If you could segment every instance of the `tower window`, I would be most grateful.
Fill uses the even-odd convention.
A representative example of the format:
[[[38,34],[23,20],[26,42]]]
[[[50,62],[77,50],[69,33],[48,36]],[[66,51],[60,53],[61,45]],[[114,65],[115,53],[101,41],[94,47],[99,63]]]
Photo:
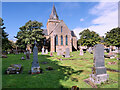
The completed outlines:
[[[68,45],[68,38],[66,34],[66,45]]]
[[[61,45],[63,45],[63,36],[61,36]]]
[[[62,28],[63,28],[61,25],[61,31],[62,33]]]

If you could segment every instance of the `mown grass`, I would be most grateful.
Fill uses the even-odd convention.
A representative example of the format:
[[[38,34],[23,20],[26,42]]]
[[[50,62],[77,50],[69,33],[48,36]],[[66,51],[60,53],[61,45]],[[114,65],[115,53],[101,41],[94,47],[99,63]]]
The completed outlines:
[[[2,87],[5,88],[70,88],[73,86],[77,86],[80,88],[92,88],[91,86],[84,82],[84,79],[87,79],[92,72],[91,66],[92,68],[93,66],[93,54],[86,53],[82,56],[79,56],[79,51],[75,51],[69,54],[73,57],[67,58],[68,59],[76,59],[74,60],[65,60],[61,61],[56,58],[58,58],[67,59],[60,56],[57,56],[57,53],[53,53],[54,56],[52,57],[48,56],[51,54],[49,53],[46,55],[41,55],[41,53],[38,54],[38,59],[40,67],[41,68],[43,69],[43,73],[41,74],[32,75],[28,74],[28,73],[31,68],[31,64],[33,60],[33,56],[31,53],[30,58],[30,60],[20,60],[21,57],[26,55],[22,54],[15,55],[13,54],[7,54],[8,58],[3,58],[2,61]],[[7,75],[6,76],[5,71],[10,64],[22,64],[23,68],[23,70],[22,74]],[[118,76],[118,72],[113,72],[107,71],[107,74],[109,74],[109,79],[117,82],[117,83],[104,84],[99,86],[99,88],[118,88]],[[118,64],[118,60],[114,59],[105,59],[105,67],[112,69],[118,70]],[[50,71],[46,71],[47,66],[52,66],[54,70]],[[114,61],[117,63],[116,65],[109,65],[106,63]],[[42,64],[40,63],[44,61],[48,62],[48,64]],[[76,78],[78,81],[71,80],[73,79],[71,78]]]

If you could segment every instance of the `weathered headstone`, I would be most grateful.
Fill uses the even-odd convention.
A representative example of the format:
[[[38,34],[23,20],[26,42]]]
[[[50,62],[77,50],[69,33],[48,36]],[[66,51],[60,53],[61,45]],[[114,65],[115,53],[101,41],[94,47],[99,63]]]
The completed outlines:
[[[36,41],[35,40],[35,45],[33,51],[33,60],[31,70],[31,74],[36,74],[40,73],[40,68],[38,60],[38,49],[36,45]]]
[[[2,58],[7,58],[7,55],[2,55]]]
[[[62,55],[62,49],[58,49],[57,54],[58,56]]]
[[[106,72],[106,69],[104,63],[104,46],[102,44],[98,44],[94,46],[94,62],[92,70],[92,74],[90,76],[90,80],[96,84],[100,84],[102,82],[107,81],[109,76]]]
[[[80,51],[80,55],[83,55],[83,49],[81,47]]]
[[[24,55],[23,57],[22,55],[21,60],[25,60]]]
[[[11,64],[6,71],[7,74],[19,74],[20,73],[22,68],[21,64]]]
[[[65,54],[65,58],[71,57],[70,56],[70,52],[69,48],[66,48]]]
[[[27,50],[26,55],[26,60],[29,60],[30,58],[30,52],[31,51]]]
[[[48,50],[46,48],[45,53],[46,54],[48,54]]]
[[[44,51],[44,46],[42,49],[42,55],[45,54]]]

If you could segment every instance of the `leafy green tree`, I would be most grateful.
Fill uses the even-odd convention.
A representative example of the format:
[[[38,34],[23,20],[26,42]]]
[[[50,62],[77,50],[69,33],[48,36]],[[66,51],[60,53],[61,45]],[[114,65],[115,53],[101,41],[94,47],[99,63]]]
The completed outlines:
[[[25,24],[25,25],[19,28],[21,30],[16,34],[18,35],[14,38],[17,38],[16,44],[21,48],[24,48],[24,50],[27,46],[32,47],[34,47],[31,45],[33,45],[35,40],[40,44],[38,45],[42,45],[42,42],[44,38],[44,36],[42,32],[43,30],[40,28],[43,26],[41,22],[36,21],[32,21],[30,20],[26,23]]]
[[[5,30],[6,27],[2,26],[4,25],[3,20],[0,16],[0,35],[1,37],[0,38],[2,41],[2,51],[6,51],[7,49],[11,48],[11,45],[9,40],[8,39],[8,35],[10,35],[6,33]],[[2,34],[3,35],[1,35],[1,34]]]
[[[117,46],[115,47],[120,47],[120,28],[118,27],[116,28],[114,28],[108,32],[107,32],[104,40],[108,45]]]
[[[79,41],[78,39],[78,44],[84,46],[88,46],[89,47],[93,46],[101,41],[101,39],[99,35],[95,32],[93,31],[89,31],[91,30],[87,29],[79,33],[80,37]]]

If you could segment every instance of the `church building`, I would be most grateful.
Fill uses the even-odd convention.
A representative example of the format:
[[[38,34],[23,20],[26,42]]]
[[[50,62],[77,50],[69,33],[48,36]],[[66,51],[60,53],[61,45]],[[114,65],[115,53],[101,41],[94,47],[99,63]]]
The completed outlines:
[[[59,18],[57,14],[55,6],[53,5],[52,11],[50,16],[47,22],[47,29],[44,29],[43,32],[46,38],[46,40],[49,40],[50,44],[50,51],[55,52],[57,52],[59,50],[65,51],[67,47],[68,49],[69,47],[70,52],[74,51],[72,50],[77,50],[77,38],[73,31],[70,30],[64,22],[63,20],[59,20]]]

